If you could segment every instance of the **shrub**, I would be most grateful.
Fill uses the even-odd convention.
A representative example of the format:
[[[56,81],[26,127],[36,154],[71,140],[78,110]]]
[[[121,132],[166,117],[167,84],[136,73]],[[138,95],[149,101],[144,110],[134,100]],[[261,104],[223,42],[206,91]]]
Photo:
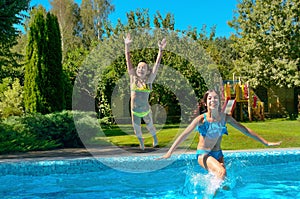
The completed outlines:
[[[64,111],[45,115],[39,114],[27,114],[19,117],[15,116],[7,118],[0,123],[0,153],[14,152],[17,151],[43,150],[61,147],[82,147],[83,145],[82,140],[89,142],[99,131],[99,125],[97,119],[93,115],[94,113],[71,111]],[[78,135],[77,131],[80,132]]]
[[[3,123],[0,123],[0,152],[1,154],[5,153],[14,152],[23,152],[33,150],[45,150],[58,147],[59,146],[55,141],[43,140],[39,139],[37,136],[32,133],[28,131],[17,131],[20,130],[20,125],[11,125]]]
[[[47,135],[51,137],[51,139],[56,140],[60,143],[65,147],[82,147],[83,145],[82,140],[89,142],[99,131],[99,125],[96,117],[93,117],[95,113],[94,112],[64,111],[62,112],[45,115],[53,123],[49,126],[47,131]]]
[[[5,82],[0,85],[0,92],[1,90],[0,99],[0,118],[6,118],[10,116],[19,116],[23,114],[23,89],[21,85],[20,84],[20,80],[15,78],[14,82],[10,82],[9,78],[7,78],[3,81]]]

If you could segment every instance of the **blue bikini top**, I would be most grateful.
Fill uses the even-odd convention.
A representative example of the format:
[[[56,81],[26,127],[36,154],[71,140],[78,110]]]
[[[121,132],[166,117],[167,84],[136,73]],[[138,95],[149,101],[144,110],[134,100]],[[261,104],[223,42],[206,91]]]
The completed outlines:
[[[219,122],[208,122],[206,117],[206,113],[204,113],[204,121],[202,125],[198,125],[197,128],[198,132],[204,137],[207,136],[210,138],[214,138],[219,137],[224,134],[228,135],[227,127],[226,126],[226,122],[224,119]]]

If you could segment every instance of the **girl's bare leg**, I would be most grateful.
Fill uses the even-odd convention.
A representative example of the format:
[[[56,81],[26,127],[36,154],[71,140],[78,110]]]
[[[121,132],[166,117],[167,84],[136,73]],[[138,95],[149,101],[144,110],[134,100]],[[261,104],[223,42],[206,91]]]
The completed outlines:
[[[226,176],[226,170],[224,164],[224,160],[222,156],[220,159],[221,160],[216,160],[215,158],[208,155],[200,155],[198,158],[198,163],[204,168],[215,175],[218,179],[218,183],[214,181],[214,183],[217,183],[216,188],[214,189],[214,193],[215,195],[217,191],[220,187]]]
[[[222,159],[221,157],[219,161],[217,160],[213,157],[206,155],[202,155],[198,157],[198,163],[204,168],[213,173],[221,179],[224,180],[226,175],[226,170],[224,166],[223,156]]]
[[[155,129],[153,122],[152,115],[150,112],[148,115],[143,118],[147,126],[146,126],[151,135],[152,135],[153,139],[153,147],[159,146],[158,145],[158,140],[156,134],[156,127]]]
[[[132,122],[135,134],[137,137],[140,145],[140,149],[143,150],[145,149],[144,144],[144,140],[142,136],[141,123],[141,118],[138,117],[134,115],[132,115]]]

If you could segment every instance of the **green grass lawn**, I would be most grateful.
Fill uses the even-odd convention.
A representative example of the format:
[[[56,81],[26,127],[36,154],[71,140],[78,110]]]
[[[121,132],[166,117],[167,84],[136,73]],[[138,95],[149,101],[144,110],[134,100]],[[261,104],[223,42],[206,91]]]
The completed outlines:
[[[269,120],[257,122],[241,123],[250,128],[269,141],[282,141],[282,144],[278,148],[300,147],[300,120],[294,120],[294,121],[282,119],[272,119],[274,120]],[[95,139],[101,142],[108,142],[118,146],[138,146],[138,141],[133,132],[131,125],[123,125],[121,126],[114,126],[104,129],[105,136],[100,136]],[[246,136],[229,125],[227,125],[229,134],[228,136],[224,135],[222,145],[223,150],[231,150],[252,149],[267,148],[262,144]],[[156,125],[158,130],[157,134],[160,147],[169,147],[180,133],[184,130],[185,126],[173,125],[166,125],[162,126]],[[182,143],[180,147],[185,148],[195,149],[198,141],[198,132],[195,131],[190,135],[186,141]],[[147,131],[144,125],[143,129],[146,147],[152,147],[152,140],[151,135]]]

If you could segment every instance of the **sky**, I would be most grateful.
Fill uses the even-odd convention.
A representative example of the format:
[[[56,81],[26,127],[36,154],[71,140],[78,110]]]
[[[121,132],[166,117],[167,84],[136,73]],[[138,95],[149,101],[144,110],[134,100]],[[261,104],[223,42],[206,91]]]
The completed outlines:
[[[122,22],[126,23],[126,14],[130,11],[135,11],[139,8],[140,9],[148,9],[151,20],[153,22],[153,17],[157,10],[164,17],[167,13],[171,13],[174,15],[175,25],[175,29],[186,30],[190,27],[192,28],[196,27],[198,31],[201,31],[203,25],[206,25],[207,29],[205,30],[209,33],[211,27],[216,26],[216,37],[229,37],[231,33],[235,33],[234,29],[230,28],[227,24],[227,22],[232,20],[234,15],[234,10],[236,10],[237,0],[111,0],[111,4],[115,5],[115,11],[109,15],[109,20],[115,25],[119,17]],[[48,11],[51,7],[50,6],[49,0],[32,0],[30,5],[42,4]],[[76,3],[81,4],[81,0],[75,0]]]

